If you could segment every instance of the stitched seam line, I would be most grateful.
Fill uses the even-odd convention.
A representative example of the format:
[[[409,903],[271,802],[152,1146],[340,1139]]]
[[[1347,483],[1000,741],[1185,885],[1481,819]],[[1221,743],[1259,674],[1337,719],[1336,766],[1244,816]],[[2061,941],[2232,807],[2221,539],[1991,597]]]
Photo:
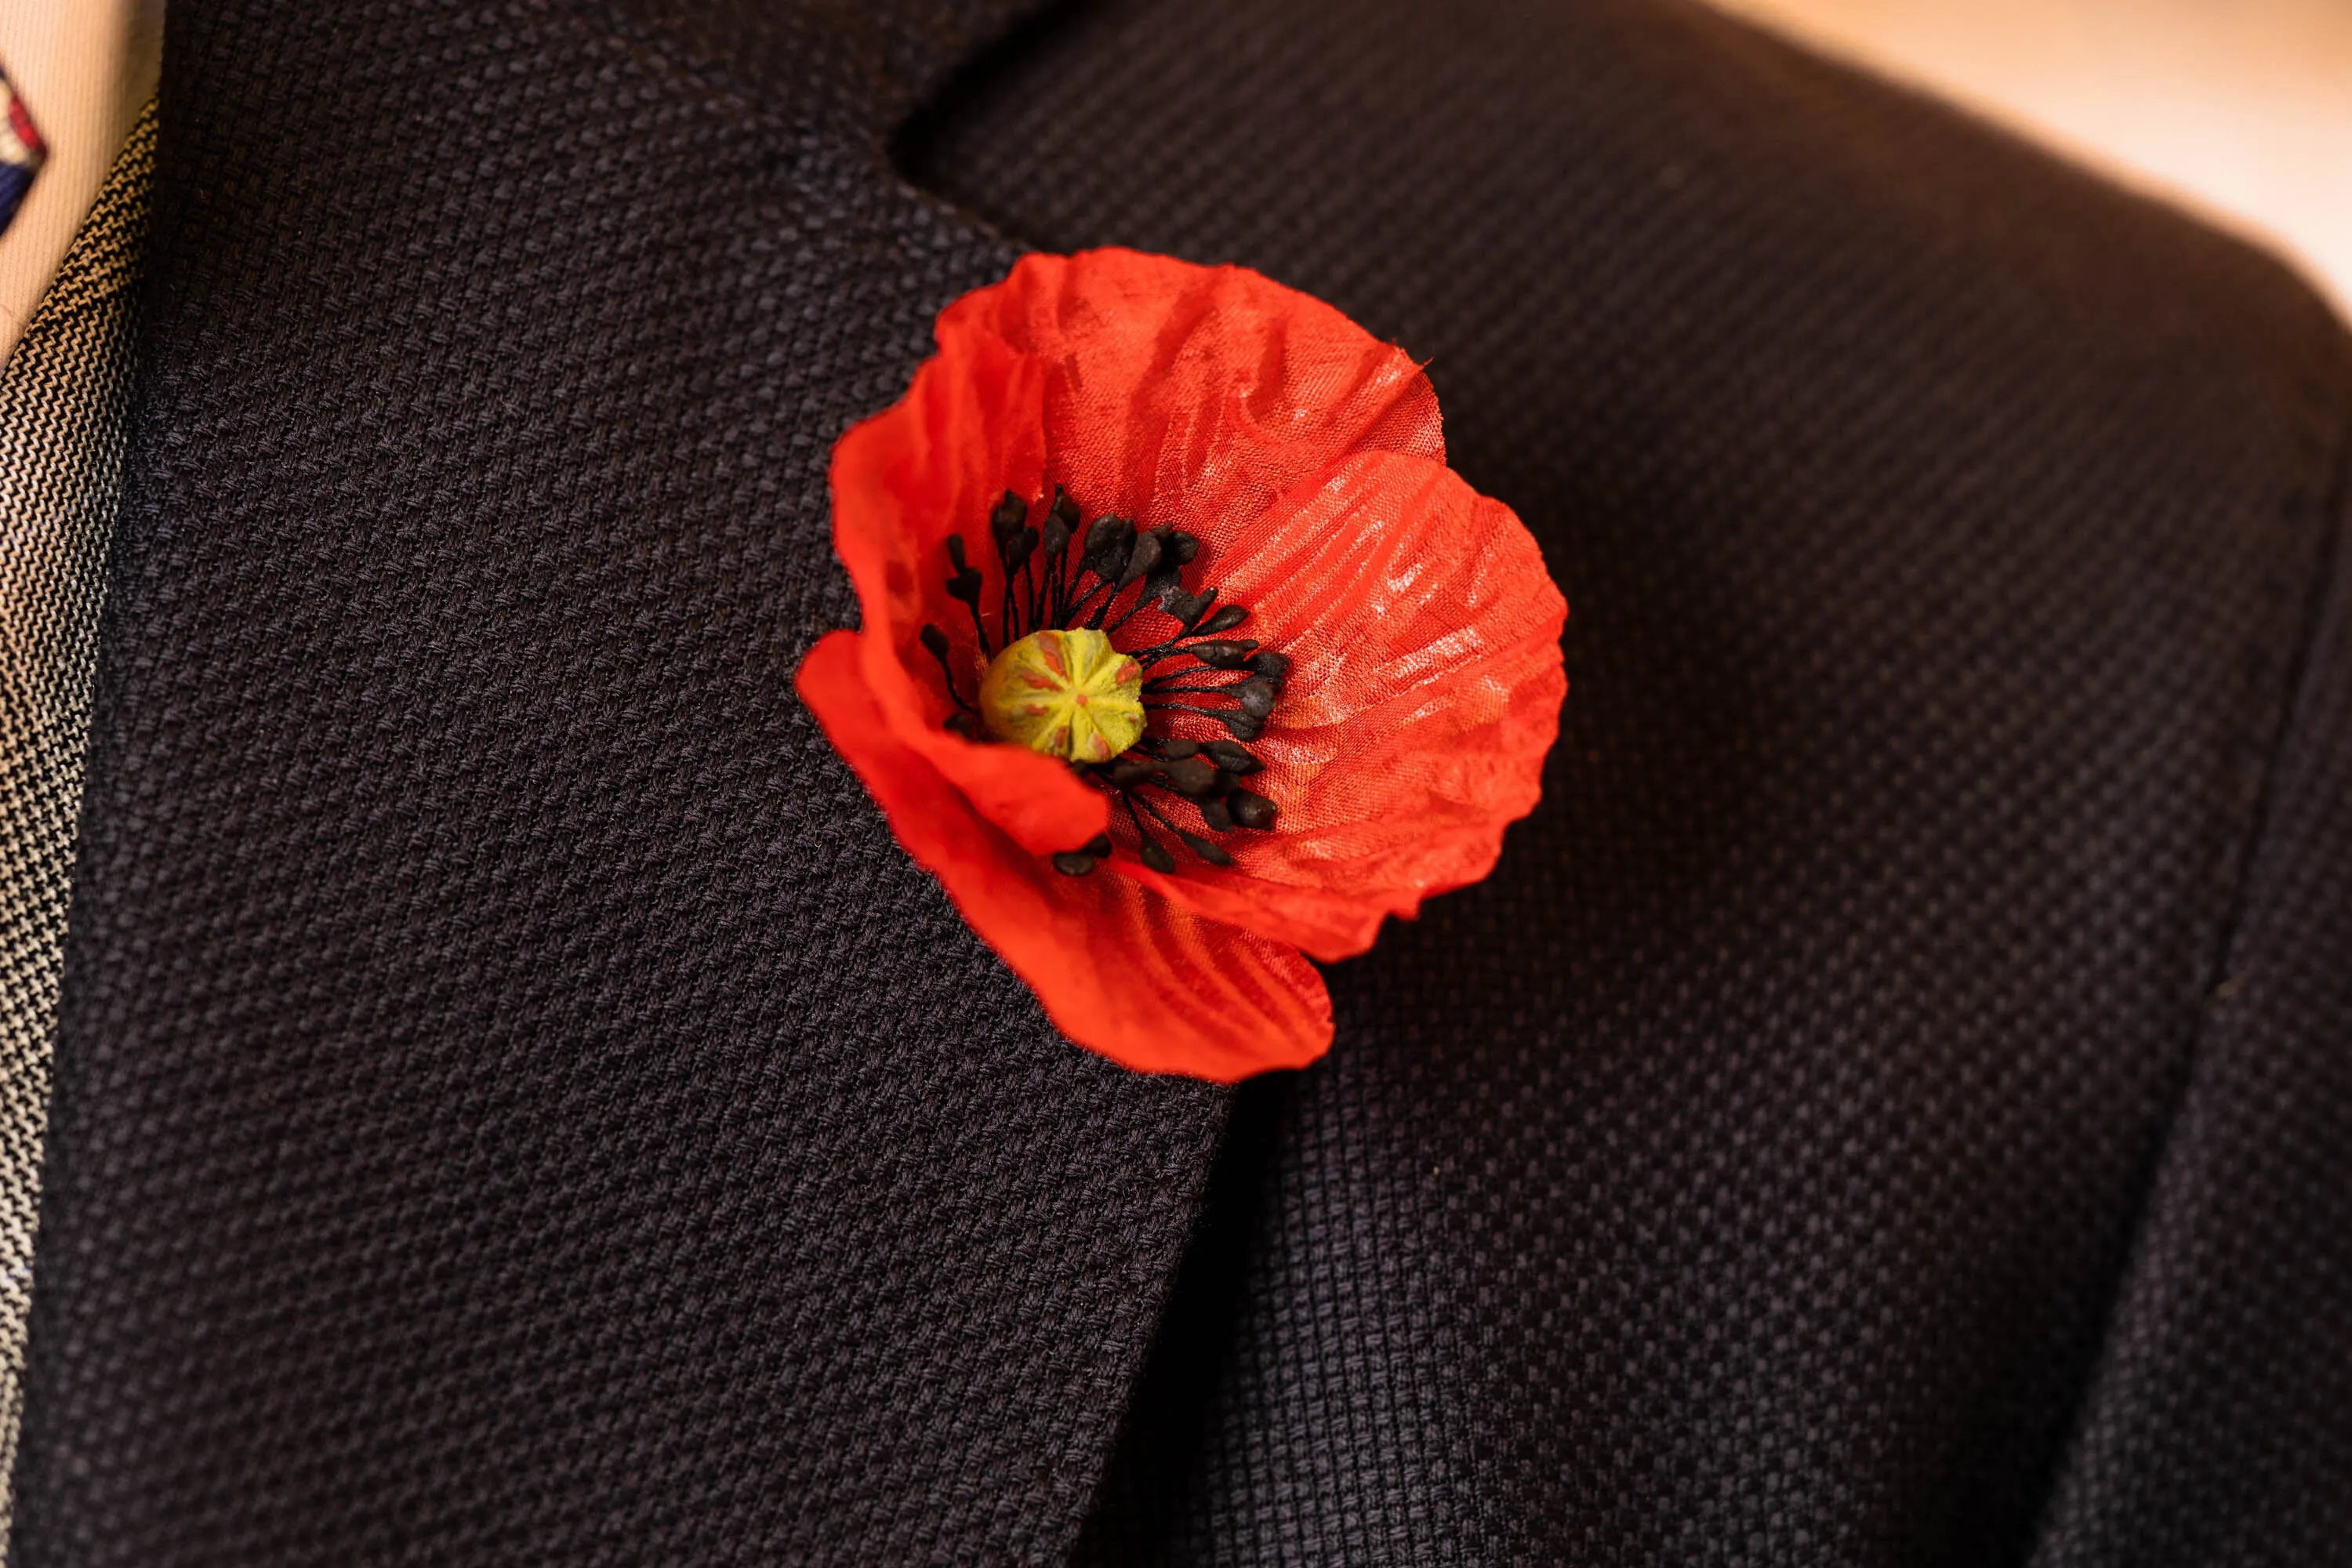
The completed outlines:
[[[2319,533],[2306,557],[2311,577],[2294,614],[2295,636],[2262,672],[2278,671],[2276,692],[2263,724],[2241,731],[2240,745],[2261,755],[2258,784],[2242,826],[2218,860],[2221,901],[2208,961],[2201,966],[2189,1038],[2144,1179],[2135,1197],[2124,1261],[2102,1308],[2092,1371],[2077,1398],[2037,1511],[2032,1556],[2041,1562],[2057,1506],[2071,1493],[2084,1442],[2111,1374],[2117,1326],[2143,1271],[2149,1228],[2180,1121],[2190,1105],[2231,977],[2238,972],[2243,931],[2253,902],[2256,873],[2276,806],[2284,762],[2298,731],[2296,720],[2307,704],[2317,640],[2329,607],[2346,533],[2352,526],[2352,353],[2347,353],[2343,325],[2314,299],[2313,337],[2326,346],[2326,363],[2308,366],[2304,376],[2305,439],[2319,444],[2318,460],[2284,499],[2282,510],[2291,524],[2307,514]]]
[[[2225,987],[2238,970],[2243,930],[2252,901],[2257,864],[2276,810],[2282,764],[2299,730],[2296,721],[2308,703],[2317,641],[2332,599],[2347,524],[2352,526],[2352,405],[2334,410],[2335,437],[2328,480],[2305,494],[2315,506],[2322,531],[2312,565],[2313,580],[2300,611],[2303,635],[2288,653],[2281,703],[2267,746],[2262,784],[2233,866],[2234,876],[2215,946],[2215,957],[2199,997],[2202,1005],[2197,1036],[2200,1046],[2216,1023],[2215,1004],[2226,1000]]]

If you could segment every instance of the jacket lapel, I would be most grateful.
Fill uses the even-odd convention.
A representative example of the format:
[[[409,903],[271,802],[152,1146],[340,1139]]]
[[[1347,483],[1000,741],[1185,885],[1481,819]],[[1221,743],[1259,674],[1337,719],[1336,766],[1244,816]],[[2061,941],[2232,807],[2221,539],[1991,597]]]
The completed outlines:
[[[1226,1100],[1199,1086],[1131,1077],[1069,1047],[904,855],[791,692],[800,653],[855,607],[829,546],[824,459],[836,435],[904,387],[940,306],[1010,265],[1006,244],[898,183],[882,151],[891,123],[1004,19],[992,8],[797,8],[772,18],[410,0],[351,11],[255,0],[174,11],[167,41],[147,363],[106,633],[73,911],[33,1320],[16,1562],[635,1560],[681,1562],[1052,1558],[1073,1536],[1191,1223]]]

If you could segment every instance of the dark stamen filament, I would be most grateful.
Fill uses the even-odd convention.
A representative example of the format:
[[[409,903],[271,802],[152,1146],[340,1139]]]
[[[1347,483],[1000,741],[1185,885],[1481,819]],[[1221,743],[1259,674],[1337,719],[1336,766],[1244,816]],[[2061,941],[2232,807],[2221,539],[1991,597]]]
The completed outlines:
[[[956,708],[978,719],[978,710],[962,698],[957,687],[953,669],[950,660],[950,644],[945,633],[935,625],[928,624],[921,628],[920,640],[940,666],[948,694]]]
[[[1197,537],[1169,528],[1138,530],[1130,521],[1107,514],[1082,530],[1077,503],[1057,486],[1036,527],[1029,525],[1030,504],[1009,490],[991,511],[990,529],[1001,571],[995,639],[981,614],[983,574],[968,561],[962,535],[950,535],[948,594],[966,605],[982,661],[1042,628],[1082,628],[1116,635],[1147,609],[1157,608],[1177,624],[1175,634],[1142,648],[1123,651],[1146,671],[1180,657],[1189,661],[1144,680],[1146,714],[1188,713],[1217,721],[1234,738],[1204,742],[1150,732],[1110,763],[1077,766],[1081,774],[1119,798],[1145,865],[1171,875],[1178,862],[1153,823],[1209,866],[1230,867],[1232,855],[1214,840],[1181,826],[1144,792],[1152,790],[1191,804],[1210,834],[1272,827],[1277,813],[1272,801],[1239,786],[1239,778],[1262,771],[1263,763],[1239,742],[1256,740],[1288,674],[1289,659],[1251,639],[1224,637],[1248,618],[1244,605],[1217,604],[1218,589],[1186,592],[1181,575],[1201,551]],[[986,734],[982,716],[958,689],[950,640],[940,626],[926,625],[920,639],[940,666],[954,713],[950,726],[977,741]],[[1085,876],[1115,850],[1109,836],[1100,836],[1082,848],[1050,857],[1058,872]],[[1175,697],[1228,698],[1234,706],[1215,708],[1167,700]]]

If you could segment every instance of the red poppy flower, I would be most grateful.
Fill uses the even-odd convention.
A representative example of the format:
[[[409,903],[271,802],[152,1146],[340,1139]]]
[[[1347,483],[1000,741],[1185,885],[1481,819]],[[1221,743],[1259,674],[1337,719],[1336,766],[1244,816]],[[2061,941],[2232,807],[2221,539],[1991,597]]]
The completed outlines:
[[[1024,258],[1006,279],[951,304],[906,399],[843,437],[832,464],[836,548],[858,591],[865,629],[821,639],[796,677],[802,697],[885,811],[898,837],[1076,1042],[1133,1068],[1223,1080],[1315,1059],[1331,1041],[1330,999],[1308,958],[1336,961],[1369,948],[1381,921],[1490,871],[1507,824],[1532,810],[1566,687],[1558,643],[1567,610],[1524,526],[1445,467],[1437,401],[1417,365],[1328,306],[1246,270],[1112,250]]]

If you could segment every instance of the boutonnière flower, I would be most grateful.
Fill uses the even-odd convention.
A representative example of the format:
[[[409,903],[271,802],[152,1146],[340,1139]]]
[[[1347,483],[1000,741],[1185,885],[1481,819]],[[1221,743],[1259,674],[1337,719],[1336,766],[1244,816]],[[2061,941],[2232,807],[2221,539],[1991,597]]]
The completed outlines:
[[[1005,279],[951,304],[905,399],[843,437],[832,466],[836,548],[858,592],[864,626],[821,639],[796,678],[803,700],[883,808],[898,837],[1075,1042],[1133,1068],[1226,1080],[1319,1057],[1333,1034],[1329,997],[1315,966],[1367,950],[1383,920],[1490,871],[1507,825],[1533,809],[1565,689],[1559,641],[1567,609],[1518,519],[1446,468],[1436,396],[1416,363],[1324,304],[1240,268],[1206,268],[1129,251],[1026,257]]]

